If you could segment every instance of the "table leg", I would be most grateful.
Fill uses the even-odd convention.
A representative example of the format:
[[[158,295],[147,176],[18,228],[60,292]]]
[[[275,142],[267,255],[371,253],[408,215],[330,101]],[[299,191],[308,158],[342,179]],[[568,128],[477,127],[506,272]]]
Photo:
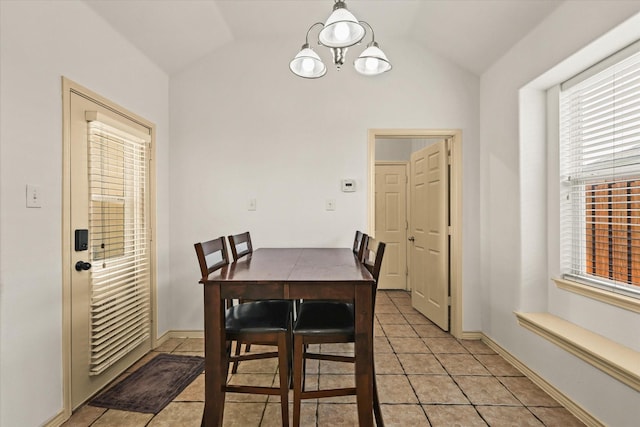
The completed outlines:
[[[359,423],[360,427],[373,426],[373,365],[374,361],[373,352],[373,310],[372,287],[363,285],[361,286],[356,286],[355,295],[355,356],[356,384],[358,415]]]
[[[226,342],[224,328],[224,316],[225,310],[224,301],[220,296],[220,285],[210,284],[204,284],[204,320],[205,354],[205,405],[201,426],[206,427],[221,427],[223,421],[227,367]]]

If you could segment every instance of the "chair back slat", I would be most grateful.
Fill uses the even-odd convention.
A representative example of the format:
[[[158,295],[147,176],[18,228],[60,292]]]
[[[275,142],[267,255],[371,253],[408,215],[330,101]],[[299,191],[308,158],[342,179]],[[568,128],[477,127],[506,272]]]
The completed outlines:
[[[369,236],[361,231],[357,230],[354,239],[353,248],[353,252],[361,262],[362,262],[366,253],[366,250],[368,246]]]
[[[234,261],[236,261],[240,258],[253,252],[253,249],[250,234],[248,231],[240,234],[228,236],[229,241]]]
[[[371,273],[376,283],[376,289],[377,286],[386,246],[385,242],[379,242],[376,250],[375,251],[375,260],[372,265],[370,261],[374,252],[374,251],[367,249],[368,254],[364,261],[365,266]]]
[[[353,246],[353,251],[356,255],[359,251],[361,246],[362,238],[364,234],[360,231],[358,229],[355,233],[354,241]]]
[[[201,274],[203,278],[208,277],[209,274],[228,264],[229,260],[224,236],[219,237],[219,238],[199,243],[194,244],[199,263]]]
[[[363,262],[368,252],[368,248],[370,239],[370,236],[366,234],[363,234],[361,246],[358,255],[358,259],[362,262]]]

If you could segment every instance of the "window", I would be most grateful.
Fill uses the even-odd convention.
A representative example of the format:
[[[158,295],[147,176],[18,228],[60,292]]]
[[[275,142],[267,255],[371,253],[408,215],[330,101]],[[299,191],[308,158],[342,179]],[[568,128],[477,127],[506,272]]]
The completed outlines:
[[[563,84],[560,95],[560,164],[561,194],[561,240],[562,268],[567,278],[635,297],[640,299],[640,41]]]
[[[90,375],[99,375],[143,342],[149,338],[150,310],[150,259],[147,210],[149,135],[137,136],[99,121],[105,119],[95,112],[88,112],[88,176],[90,203],[89,218],[90,255],[93,266],[90,272],[91,281],[90,312],[91,358]]]

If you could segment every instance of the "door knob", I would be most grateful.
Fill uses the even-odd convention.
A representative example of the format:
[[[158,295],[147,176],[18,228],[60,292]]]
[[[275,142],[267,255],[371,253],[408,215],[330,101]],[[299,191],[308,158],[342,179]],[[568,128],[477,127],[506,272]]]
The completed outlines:
[[[415,239],[414,236],[412,236],[407,239],[412,242],[416,240]]]
[[[79,261],[75,264],[75,269],[78,271],[85,271],[90,269],[91,268],[91,264],[89,262]]]

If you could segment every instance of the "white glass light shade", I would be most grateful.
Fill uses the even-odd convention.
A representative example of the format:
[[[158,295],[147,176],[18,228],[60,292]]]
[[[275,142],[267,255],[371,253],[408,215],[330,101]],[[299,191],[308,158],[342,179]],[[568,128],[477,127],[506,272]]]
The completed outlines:
[[[392,67],[383,51],[375,44],[362,51],[364,52],[354,61],[354,66],[357,72],[364,75],[369,75],[369,76],[381,74],[390,70]]]
[[[313,50],[308,47],[304,47],[294,58],[290,63],[290,68],[293,73],[301,77],[308,78],[318,78],[324,76],[326,72],[326,67],[318,55]]]
[[[328,47],[349,47],[354,45],[361,41],[365,34],[365,29],[351,13],[346,8],[342,7],[334,10],[325,23],[323,28],[320,32],[318,37],[321,44]]]

